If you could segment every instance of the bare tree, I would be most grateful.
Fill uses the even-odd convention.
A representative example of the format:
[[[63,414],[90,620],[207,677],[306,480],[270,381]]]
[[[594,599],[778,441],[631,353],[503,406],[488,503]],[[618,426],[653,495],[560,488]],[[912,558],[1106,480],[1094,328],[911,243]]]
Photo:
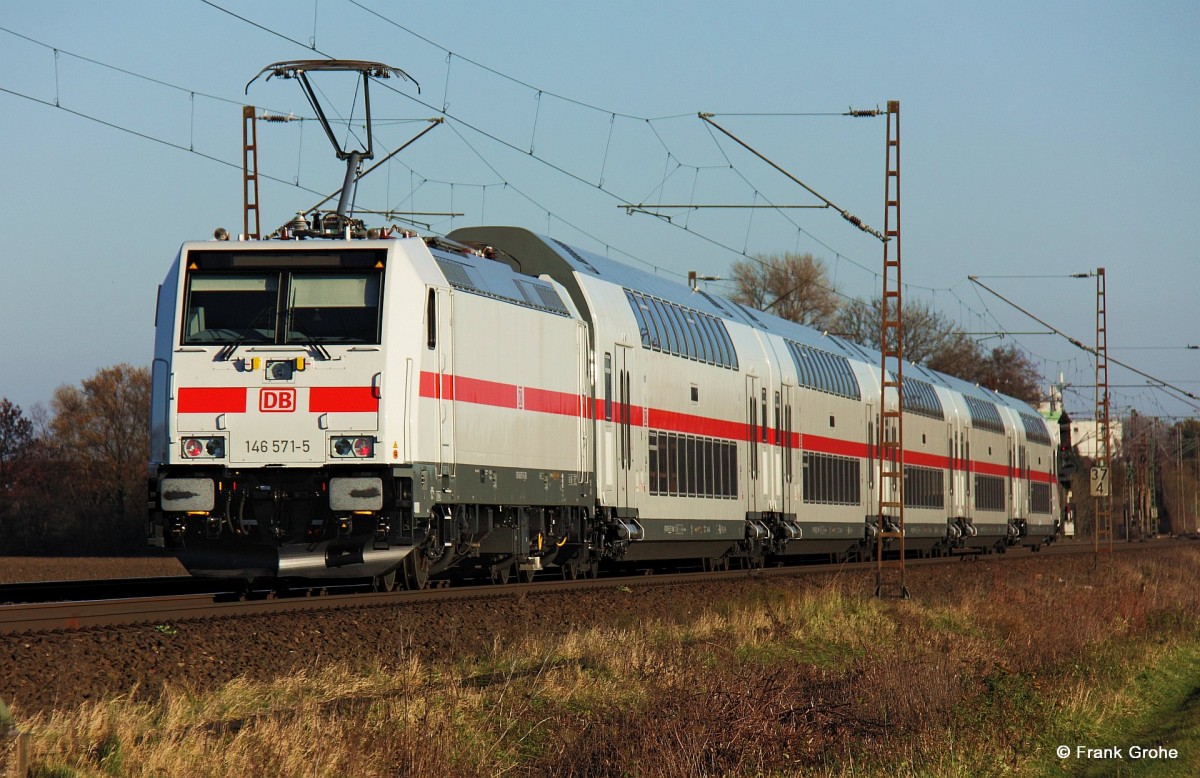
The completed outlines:
[[[33,426],[31,421],[25,417],[20,407],[3,397],[0,401],[0,495],[6,495],[12,490],[19,465],[28,455],[29,447],[33,440]]]
[[[902,310],[904,358],[909,361],[923,364],[930,368],[997,391],[1035,405],[1041,400],[1040,373],[1027,355],[1015,346],[999,347],[987,352],[961,330],[954,322],[925,303],[907,303]],[[880,349],[881,325],[881,300],[876,298],[870,302],[856,300],[843,307],[834,326],[835,333],[873,349]]]
[[[943,366],[934,368],[953,373],[947,368],[978,358],[979,348],[962,333],[955,323],[923,302],[913,302],[904,304],[902,312],[904,357],[909,361],[927,365],[939,355]],[[834,330],[841,336],[876,350],[880,349],[881,325],[881,297],[869,301],[855,300],[843,307],[834,324]]]
[[[782,255],[757,255],[751,260],[739,260],[731,267],[732,277],[738,288],[730,297],[736,302],[798,323],[823,329],[827,328],[840,308],[839,294],[831,284],[824,264],[810,254],[786,253]]]
[[[148,455],[148,424],[150,393],[150,377],[147,368],[122,364],[100,370],[77,387],[65,385],[56,390],[51,404],[53,417],[49,425],[53,447],[65,477],[64,494],[69,496],[77,515],[95,521],[113,542],[135,536],[144,503],[145,472]]]
[[[1040,373],[1027,354],[1013,345],[994,348],[977,363],[975,372],[961,377],[1036,406],[1042,400],[1042,392],[1040,386]]]

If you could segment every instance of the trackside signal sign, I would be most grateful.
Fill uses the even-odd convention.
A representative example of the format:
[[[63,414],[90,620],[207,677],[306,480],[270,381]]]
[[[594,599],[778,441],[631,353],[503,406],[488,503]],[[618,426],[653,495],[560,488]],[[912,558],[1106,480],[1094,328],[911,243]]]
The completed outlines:
[[[1090,492],[1091,496],[1101,497],[1110,495],[1109,467],[1091,467],[1090,478]]]

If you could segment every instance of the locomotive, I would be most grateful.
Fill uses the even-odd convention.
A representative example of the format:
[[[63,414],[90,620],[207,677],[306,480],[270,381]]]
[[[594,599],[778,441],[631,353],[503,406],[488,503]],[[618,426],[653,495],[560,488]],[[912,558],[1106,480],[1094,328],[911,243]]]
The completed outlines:
[[[430,576],[529,580],[540,571],[591,577],[606,565],[697,562],[710,569],[818,555],[864,559],[875,551],[881,490],[895,489],[895,479],[881,479],[879,452],[881,390],[879,353],[518,227],[471,227],[438,238],[365,236],[315,240],[185,242],[159,290],[152,381],[149,543],[172,548],[193,575],[249,579],[369,579],[380,589],[425,586]],[[1024,402],[906,362],[902,388],[905,546],[924,555],[953,549],[1002,550],[1016,543],[1038,549],[1057,532],[1056,443],[1043,419]]]

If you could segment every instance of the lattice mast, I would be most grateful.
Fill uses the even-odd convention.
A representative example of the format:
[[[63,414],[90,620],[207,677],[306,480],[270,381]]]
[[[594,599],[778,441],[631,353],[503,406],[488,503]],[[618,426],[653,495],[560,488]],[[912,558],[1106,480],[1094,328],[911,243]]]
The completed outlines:
[[[1107,478],[1111,472],[1111,445],[1107,337],[1106,286],[1105,268],[1098,268],[1097,273],[1096,333],[1096,346],[1095,415],[1097,428],[1096,455],[1094,467],[1100,468]],[[1095,520],[1094,535],[1095,553],[1111,553],[1113,549],[1111,490],[1104,487],[1094,497],[1094,514]]]
[[[243,234],[247,240],[258,240],[260,236],[258,168],[255,106],[245,105],[243,109],[243,163],[244,207]]]
[[[889,101],[887,107],[888,127],[886,153],[883,278],[881,305],[880,422],[877,427],[877,454],[880,476],[876,539],[876,597],[884,597],[889,572],[901,598],[909,597],[905,579],[904,451],[903,442],[903,342],[900,209],[900,126],[898,101]],[[885,549],[898,551],[897,559],[884,560]]]

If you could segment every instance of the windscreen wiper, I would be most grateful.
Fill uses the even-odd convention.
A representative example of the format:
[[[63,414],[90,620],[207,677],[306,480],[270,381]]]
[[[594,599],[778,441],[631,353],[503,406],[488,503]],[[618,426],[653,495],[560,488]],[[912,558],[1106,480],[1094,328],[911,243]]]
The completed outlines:
[[[232,358],[238,347],[245,342],[249,335],[264,317],[264,313],[274,315],[275,305],[273,303],[266,306],[258,312],[250,323],[246,328],[235,340],[228,344],[219,351],[216,357],[216,361],[227,361]]]
[[[294,335],[298,335],[305,345],[312,349],[316,354],[318,359],[324,361],[328,361],[332,359],[331,355],[324,346],[315,339],[315,337],[302,330],[289,331]]]

